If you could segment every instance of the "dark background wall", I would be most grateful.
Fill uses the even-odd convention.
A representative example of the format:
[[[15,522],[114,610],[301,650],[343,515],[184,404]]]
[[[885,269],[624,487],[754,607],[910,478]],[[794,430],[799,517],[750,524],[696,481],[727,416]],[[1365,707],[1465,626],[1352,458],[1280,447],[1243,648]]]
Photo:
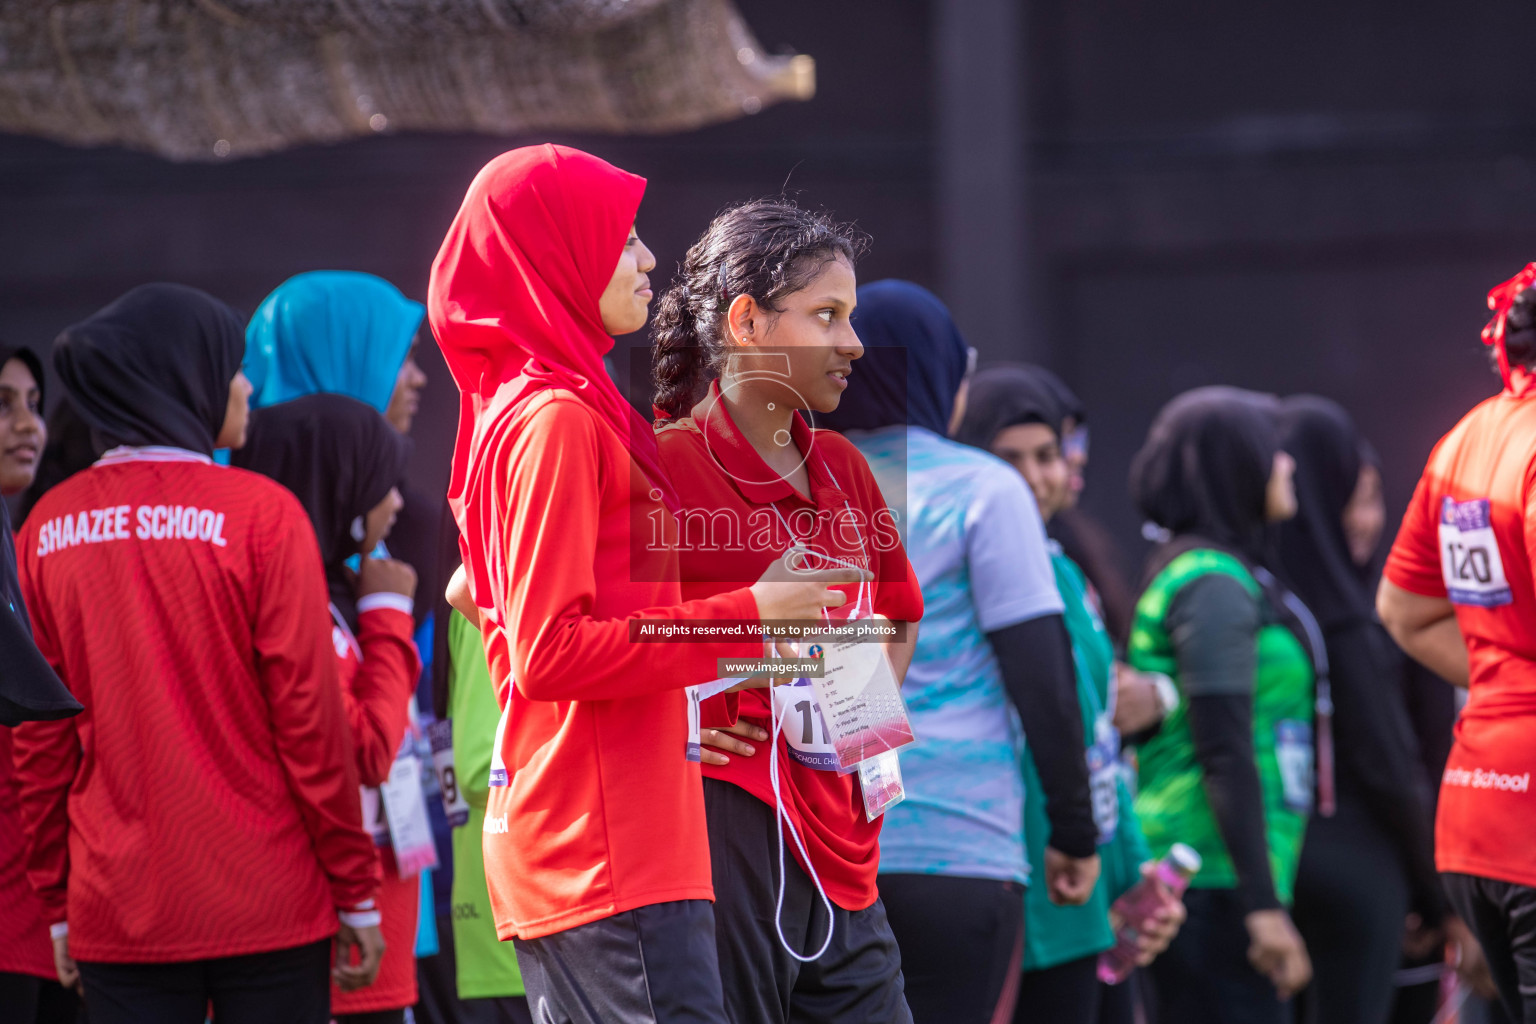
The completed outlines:
[[[1090,405],[1094,444],[1088,501],[1135,555],[1137,521],[1124,496],[1125,471],[1155,409],[1182,388],[1219,381],[1281,392],[1317,391],[1345,402],[1384,454],[1392,511],[1401,509],[1430,445],[1469,405],[1495,390],[1478,342],[1485,291],[1536,255],[1536,120],[1521,88],[1528,77],[1528,9],[1512,0],[1481,0],[1453,6],[1337,0],[1227,5],[1193,0],[1040,0],[1015,7],[1004,0],[846,2],[741,0],[741,10],[770,51],[789,46],[818,58],[817,98],[672,139],[549,137],[583,146],[651,179],[639,226],[666,271],[724,202],[782,189],[858,222],[876,242],[860,277],[904,276],[945,291],[986,359],[1036,357],[1060,371]],[[56,332],[138,282],[170,278],[206,288],[248,312],[279,281],[302,270],[341,266],[380,273],[421,299],[431,258],[470,177],[487,158],[526,139],[386,137],[221,165],[179,166],[119,150],[80,150],[0,135],[0,336],[44,349]],[[432,351],[422,360],[434,378],[418,426],[412,473],[423,487],[441,491],[456,408],[451,383]],[[1000,23],[1013,46],[984,45]]]

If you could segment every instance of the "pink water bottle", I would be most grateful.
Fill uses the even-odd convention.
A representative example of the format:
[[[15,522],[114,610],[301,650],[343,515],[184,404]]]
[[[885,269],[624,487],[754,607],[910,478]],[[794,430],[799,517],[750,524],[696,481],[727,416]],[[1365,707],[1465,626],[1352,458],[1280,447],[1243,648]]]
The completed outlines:
[[[1166,856],[1156,864],[1151,874],[1118,898],[1112,906],[1123,922],[1116,936],[1116,945],[1100,955],[1097,971],[1100,980],[1110,985],[1122,983],[1135,968],[1138,955],[1137,939],[1146,922],[1170,900],[1180,898],[1203,862],[1197,851],[1185,844],[1179,843],[1173,845]]]

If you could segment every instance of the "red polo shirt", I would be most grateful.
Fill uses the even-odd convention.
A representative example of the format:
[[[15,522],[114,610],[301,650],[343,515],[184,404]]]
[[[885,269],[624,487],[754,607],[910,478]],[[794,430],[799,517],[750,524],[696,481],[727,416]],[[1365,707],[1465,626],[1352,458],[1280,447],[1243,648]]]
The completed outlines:
[[[876,577],[868,592],[875,612],[895,621],[917,622],[923,611],[921,591],[879,487],[860,452],[836,432],[810,429],[797,412],[790,427],[793,441],[806,458],[811,494],[803,495],[767,465],[733,423],[716,383],[689,417],[657,427],[663,463],[680,496],[679,553],[683,598],[702,599],[752,583],[790,546],[789,530],[810,549],[869,568]],[[867,822],[856,776],[813,768],[791,754],[789,740],[782,735],[773,755],[780,758],[782,806],[806,843],[812,865],[806,865],[791,840],[785,839],[804,867],[813,866],[830,899],[845,910],[863,910],[877,899],[878,840],[882,818]],[[738,716],[770,729],[769,692],[756,689],[705,700],[702,715],[705,724],[728,724]],[[737,785],[773,806],[768,758],[762,754],[734,758],[725,766],[704,765],[704,775]],[[847,616],[856,602],[858,585],[847,585],[848,605],[833,614]],[[800,730],[800,718],[786,717],[784,730]]]

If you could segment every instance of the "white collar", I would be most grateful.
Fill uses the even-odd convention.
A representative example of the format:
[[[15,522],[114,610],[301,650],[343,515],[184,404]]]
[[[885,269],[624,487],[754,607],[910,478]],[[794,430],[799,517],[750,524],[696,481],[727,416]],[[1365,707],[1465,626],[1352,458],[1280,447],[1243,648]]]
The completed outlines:
[[[202,453],[172,446],[130,446],[124,445],[113,448],[102,455],[96,465],[116,464],[137,461],[144,462],[197,462],[207,464],[214,464],[210,457]]]

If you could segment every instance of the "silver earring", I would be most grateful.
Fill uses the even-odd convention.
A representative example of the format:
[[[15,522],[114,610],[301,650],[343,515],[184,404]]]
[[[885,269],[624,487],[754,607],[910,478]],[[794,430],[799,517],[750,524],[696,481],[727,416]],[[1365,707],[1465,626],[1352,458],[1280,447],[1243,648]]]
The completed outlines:
[[[350,532],[354,541],[360,543],[366,538],[366,525],[362,516],[357,516],[352,522],[350,528]]]

